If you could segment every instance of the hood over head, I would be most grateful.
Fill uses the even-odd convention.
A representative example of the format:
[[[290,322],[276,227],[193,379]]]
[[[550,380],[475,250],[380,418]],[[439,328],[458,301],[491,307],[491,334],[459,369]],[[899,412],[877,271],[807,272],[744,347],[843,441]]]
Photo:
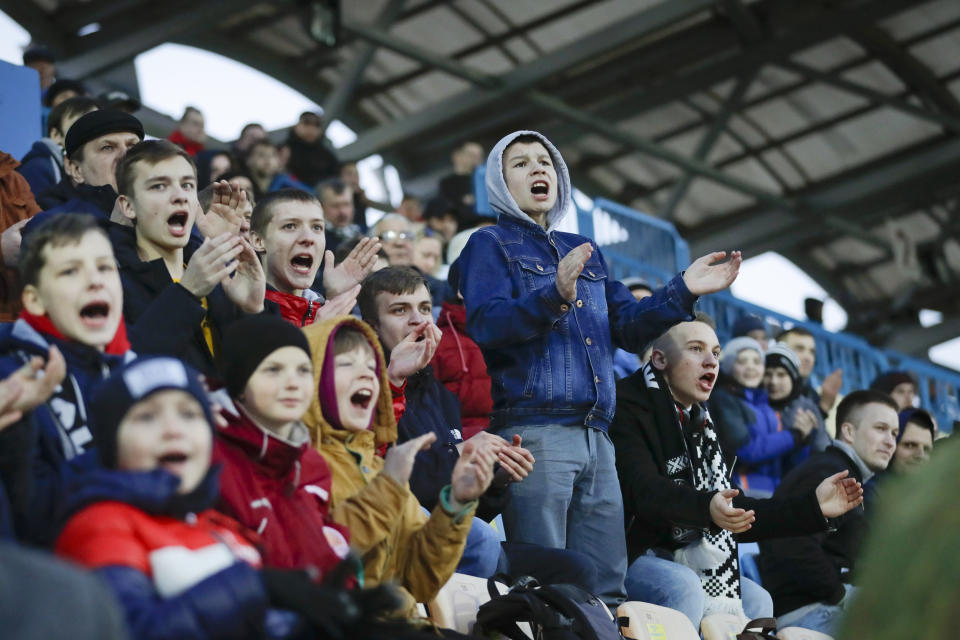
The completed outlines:
[[[510,216],[536,224],[530,216],[519,209],[506,184],[503,171],[503,156],[506,149],[516,138],[525,135],[538,137],[551,156],[557,175],[557,198],[553,207],[546,213],[546,228],[548,233],[562,220],[571,206],[572,194],[571,184],[567,167],[560,153],[548,139],[537,131],[521,130],[510,133],[499,140],[492,149],[487,159],[485,183],[490,204],[498,214]]]
[[[312,441],[317,445],[327,438],[345,440],[352,432],[334,427],[324,415],[319,392],[323,384],[328,382],[332,387],[332,381],[321,382],[326,358],[332,356],[332,351],[328,347],[336,331],[345,326],[349,326],[362,332],[372,346],[376,356],[380,381],[380,392],[370,429],[373,433],[376,446],[393,443],[398,439],[397,427],[393,411],[393,401],[387,371],[386,362],[381,345],[374,330],[367,324],[361,320],[352,316],[340,316],[319,321],[302,329],[309,343],[314,370],[315,393],[310,406],[303,418],[304,423],[310,431]]]

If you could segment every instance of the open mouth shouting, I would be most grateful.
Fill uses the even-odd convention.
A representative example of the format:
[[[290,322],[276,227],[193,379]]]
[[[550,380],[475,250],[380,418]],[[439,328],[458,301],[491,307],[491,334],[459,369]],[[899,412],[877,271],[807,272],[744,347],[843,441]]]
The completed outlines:
[[[534,200],[544,202],[548,200],[550,195],[550,186],[548,182],[544,180],[537,180],[532,183],[530,190],[532,196]]]
[[[182,476],[185,467],[190,458],[186,452],[180,449],[173,449],[164,453],[158,457],[157,462],[159,467],[179,477]]]
[[[95,300],[84,305],[80,310],[80,319],[83,325],[90,329],[100,329],[106,326],[109,320],[111,306],[106,300]]]
[[[293,271],[301,275],[307,276],[311,275],[314,262],[314,256],[308,253],[300,253],[293,256],[290,261],[290,265]]]
[[[367,388],[363,388],[358,390],[350,396],[350,403],[353,408],[359,411],[366,411],[369,407],[373,398],[373,393],[371,389]]]
[[[711,392],[716,380],[716,374],[712,372],[709,372],[702,375],[698,380],[698,385],[701,391],[703,391],[707,393]]]
[[[177,211],[168,217],[167,222],[168,229],[171,235],[175,237],[184,237],[187,233],[187,225],[189,218],[188,212],[184,211]]]

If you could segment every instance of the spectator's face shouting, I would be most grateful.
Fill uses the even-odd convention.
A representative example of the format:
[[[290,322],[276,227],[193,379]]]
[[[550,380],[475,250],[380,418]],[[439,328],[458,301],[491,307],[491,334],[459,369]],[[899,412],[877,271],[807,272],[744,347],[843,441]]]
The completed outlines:
[[[354,431],[363,431],[368,429],[378,401],[380,386],[376,370],[376,358],[372,348],[368,345],[363,345],[335,356],[334,365],[335,389],[339,419],[343,428]]]
[[[786,369],[782,367],[767,367],[764,371],[763,378],[765,388],[771,400],[776,401],[784,400],[791,394],[793,385],[792,380]]]
[[[135,177],[131,196],[121,196],[121,206],[125,216],[136,221],[138,244],[147,244],[163,252],[168,252],[187,246],[199,206],[197,195],[197,179],[194,169],[187,160],[178,155],[151,165],[146,162],[137,162],[134,166]]]
[[[193,396],[181,390],[165,390],[154,393],[134,405],[126,414],[120,424],[117,435],[117,464],[119,469],[130,471],[150,471],[161,468],[179,477],[181,482],[177,492],[183,494],[191,492],[199,485],[209,468],[212,443],[212,432],[201,406]]]
[[[286,201],[275,205],[273,216],[267,226],[263,237],[256,233],[251,234],[254,250],[265,254],[265,274],[267,283],[279,291],[299,295],[313,284],[325,250],[324,220],[322,208],[311,202]]]
[[[557,176],[552,159],[547,150],[540,142],[533,143],[516,143],[508,146],[504,153],[503,162],[504,177],[509,191],[519,209],[537,220],[552,208],[557,198]]]
[[[36,285],[26,285],[23,294],[24,307],[30,313],[41,316],[48,315],[54,326],[68,339],[103,351],[115,336],[121,317],[123,302],[121,284],[111,244],[101,231],[88,231],[77,243],[44,247],[44,265],[40,271]]]
[[[784,336],[784,341],[791,350],[797,355],[799,362],[799,372],[801,377],[806,378],[810,375],[814,367],[816,356],[815,339],[811,336],[802,335],[790,333]]]
[[[413,293],[393,294],[386,292],[377,293],[377,324],[375,328],[385,351],[390,352],[410,333],[416,328],[424,323],[432,323],[432,299],[425,285],[420,285]]]
[[[708,325],[702,322],[693,321],[681,323],[671,328],[668,334],[670,339],[662,349],[655,347],[651,356],[652,365],[662,371],[675,400],[686,407],[708,401],[717,377],[720,346],[714,330]]]
[[[876,473],[886,469],[893,455],[897,445],[896,438],[899,428],[898,413],[886,404],[870,403],[862,407],[851,415],[848,421],[838,427],[838,438],[850,444],[867,467]]]
[[[737,355],[733,367],[732,373],[734,380],[743,386],[749,388],[757,388],[763,380],[764,376],[764,366],[763,359],[760,353],[751,349],[743,349]]]
[[[282,437],[287,437],[291,425],[300,420],[308,408],[312,399],[313,387],[313,371],[311,359],[302,349],[292,346],[285,346],[274,351],[261,362],[249,379],[243,393],[241,404],[256,423]]]
[[[66,161],[66,167],[71,178],[78,184],[87,184],[93,186],[101,186],[110,185],[116,190],[117,186],[115,173],[118,162],[125,154],[128,149],[140,142],[140,138],[136,134],[127,132],[108,133],[87,143],[83,147],[83,158],[80,162]]]
[[[892,462],[892,469],[897,473],[902,473],[914,471],[929,459],[933,446],[933,436],[929,429],[908,421],[903,435],[897,445]]]

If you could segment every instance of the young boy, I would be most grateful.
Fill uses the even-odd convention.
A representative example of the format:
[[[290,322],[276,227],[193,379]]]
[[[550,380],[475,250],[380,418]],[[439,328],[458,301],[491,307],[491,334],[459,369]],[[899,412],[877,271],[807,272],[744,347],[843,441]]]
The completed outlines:
[[[296,189],[284,189],[267,195],[256,204],[251,221],[251,235],[253,247],[260,255],[266,276],[268,308],[280,314],[286,320],[300,327],[312,324],[318,317],[330,317],[349,313],[355,304],[360,282],[375,266],[380,245],[373,239],[363,239],[343,262],[335,266],[332,251],[326,251],[325,226],[324,214],[319,201],[312,194]],[[325,302],[311,287],[314,283],[322,261],[324,262],[323,285],[329,299]]]
[[[176,356],[208,375],[215,374],[214,359],[222,330],[242,313],[258,313],[263,309],[264,276],[252,247],[239,237],[240,213],[245,196],[241,191],[229,199],[222,212],[200,213],[197,197],[195,164],[184,150],[167,141],[150,140],[133,147],[117,167],[118,203],[124,217],[133,222],[133,227],[112,224],[110,234],[121,270],[124,292],[124,313],[130,325],[131,340],[138,352]],[[193,238],[194,223],[200,226],[205,239]]]
[[[332,523],[328,516],[331,485],[330,471],[321,455],[311,445],[309,432],[301,421],[315,394],[312,362],[307,337],[297,328],[277,316],[255,315],[243,318],[232,324],[224,336],[221,368],[228,392],[236,405],[223,410],[227,425],[217,429],[212,459],[224,464],[220,481],[222,510],[260,535],[265,565],[284,568],[313,567],[323,576],[343,559],[349,551],[346,528]]]
[[[7,483],[19,538],[41,545],[52,542],[52,517],[66,483],[74,472],[91,468],[92,458],[82,455],[96,443],[88,419],[87,405],[94,389],[110,371],[132,357],[122,319],[123,295],[114,255],[105,233],[90,215],[66,214],[49,218],[27,240],[21,255],[20,271],[24,286],[22,297],[24,309],[16,322],[0,326],[0,376],[5,377],[28,363],[48,362],[47,367],[66,368],[66,382],[56,387],[52,397],[7,430],[24,431],[32,449],[28,479]]]
[[[729,262],[714,265],[727,255],[721,252],[702,257],[651,297],[637,303],[624,285],[613,280],[595,243],[582,236],[556,231],[556,227],[571,208],[572,189],[568,173],[559,151],[540,133],[519,130],[502,138],[488,156],[486,177],[489,202],[499,215],[497,223],[474,232],[461,255],[461,292],[465,300],[468,333],[480,345],[493,382],[490,432],[521,436],[539,463],[527,481],[511,485],[511,499],[503,515],[508,540],[578,550],[590,556],[598,566],[600,595],[610,605],[622,599],[626,565],[622,502],[607,429],[615,409],[613,343],[636,354],[667,327],[691,317],[696,297],[726,288],[736,277],[742,256],[734,251]]]
[[[479,496],[483,494],[493,477],[494,456],[467,443],[454,469],[449,485],[444,487],[429,518],[407,485],[417,452],[436,439],[432,432],[390,449],[384,460],[376,455],[377,448],[395,443],[397,431],[386,365],[376,334],[367,324],[350,316],[324,320],[305,328],[313,356],[315,381],[319,390],[304,418],[315,443],[333,473],[331,507],[334,520],[351,530],[351,547],[363,557],[365,586],[371,586],[393,579],[421,603],[431,600],[453,573],[462,553]],[[418,343],[407,340],[402,347],[416,350]],[[395,349],[393,359],[403,358]]]
[[[273,631],[284,625],[287,631],[266,637],[286,637],[296,623],[293,619],[266,621],[270,601],[289,603],[282,593],[313,591],[309,581],[292,572],[260,573],[261,557],[238,523],[212,509],[217,496],[217,472],[210,468],[212,436],[212,410],[196,372],[171,357],[140,358],[112,375],[95,395],[91,411],[99,444],[99,459],[104,468],[87,474],[72,492],[66,511],[69,518],[56,543],[56,553],[94,570],[110,585],[124,609],[134,638],[262,638],[265,624]]]

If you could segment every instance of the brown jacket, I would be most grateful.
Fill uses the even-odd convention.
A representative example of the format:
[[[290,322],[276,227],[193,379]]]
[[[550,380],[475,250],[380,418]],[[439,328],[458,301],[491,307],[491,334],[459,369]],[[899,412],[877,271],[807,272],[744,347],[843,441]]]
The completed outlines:
[[[476,502],[463,514],[451,515],[439,503],[428,518],[407,485],[402,486],[381,472],[384,461],[374,453],[377,446],[396,442],[397,432],[384,357],[376,333],[367,325],[354,317],[344,316],[318,322],[303,329],[310,343],[316,381],[318,386],[328,343],[335,329],[345,326],[356,327],[366,334],[376,353],[380,371],[380,393],[371,430],[359,433],[335,428],[325,420],[317,395],[303,419],[333,473],[331,513],[335,521],[349,527],[351,547],[363,557],[365,586],[374,586],[385,581],[393,581],[401,585],[419,602],[430,602],[453,574],[462,554],[475,510]]]
[[[0,232],[5,231],[16,223],[30,218],[41,210],[37,204],[26,180],[15,169],[21,164],[9,154],[0,152]],[[3,266],[1,254],[0,257],[0,322],[10,322],[16,319],[21,307],[19,278],[16,270]]]

